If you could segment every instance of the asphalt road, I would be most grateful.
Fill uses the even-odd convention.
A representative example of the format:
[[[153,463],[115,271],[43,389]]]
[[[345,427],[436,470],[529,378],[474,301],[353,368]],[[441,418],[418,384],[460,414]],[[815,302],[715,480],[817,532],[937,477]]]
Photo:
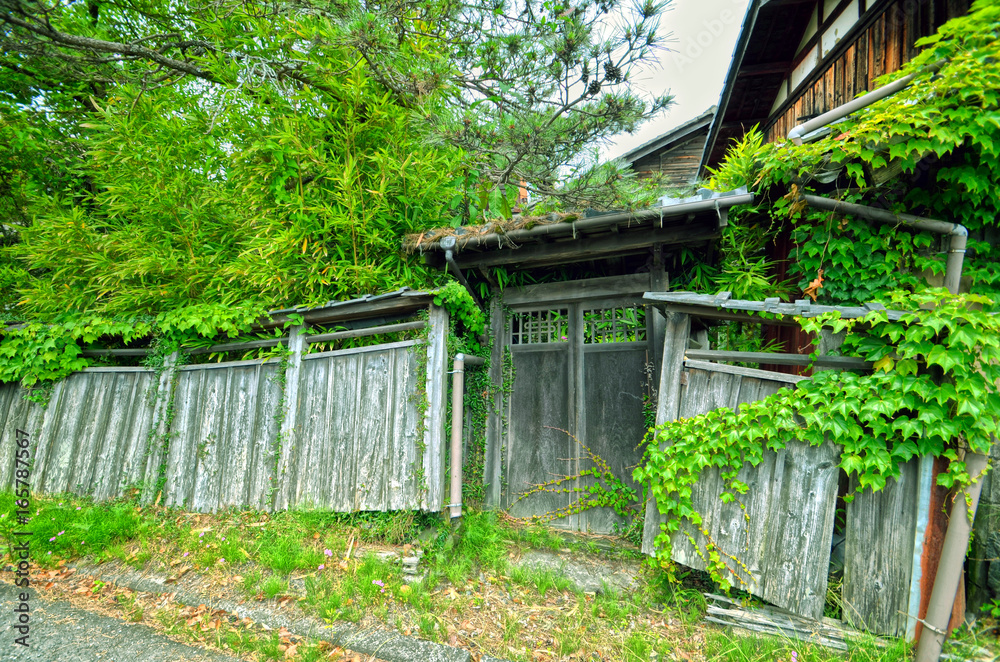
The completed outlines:
[[[22,635],[14,629],[19,615],[14,610],[20,603],[18,597],[22,590],[8,583],[0,582],[0,662],[242,662],[239,658],[209,652],[174,642],[147,626],[129,623],[73,607],[65,603],[47,602],[34,595],[29,602],[30,615],[28,647],[20,646],[14,640]]]

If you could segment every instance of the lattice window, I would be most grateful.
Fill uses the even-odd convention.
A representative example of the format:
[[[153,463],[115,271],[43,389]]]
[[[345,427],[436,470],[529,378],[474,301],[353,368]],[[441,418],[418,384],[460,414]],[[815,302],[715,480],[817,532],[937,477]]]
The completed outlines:
[[[550,310],[522,312],[513,314],[511,322],[512,344],[530,344],[568,342],[569,338],[569,314],[567,309]]]
[[[646,313],[645,308],[637,306],[583,310],[584,336],[584,342],[589,344],[636,341],[646,341]]]

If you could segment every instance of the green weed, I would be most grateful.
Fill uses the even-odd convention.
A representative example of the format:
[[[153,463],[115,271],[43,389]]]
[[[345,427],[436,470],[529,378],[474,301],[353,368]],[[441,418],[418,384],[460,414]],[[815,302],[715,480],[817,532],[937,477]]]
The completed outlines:
[[[282,578],[277,575],[271,575],[263,582],[262,589],[265,596],[269,599],[274,598],[286,592],[288,588],[287,580]]]

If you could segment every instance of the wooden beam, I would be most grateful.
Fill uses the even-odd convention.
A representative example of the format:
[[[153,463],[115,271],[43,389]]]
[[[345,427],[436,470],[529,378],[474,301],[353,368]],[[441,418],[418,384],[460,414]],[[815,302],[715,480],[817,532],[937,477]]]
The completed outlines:
[[[766,75],[776,75],[774,74],[786,75],[791,67],[791,62],[787,61],[780,62],[764,63],[753,65],[749,65],[745,67],[741,67],[738,74],[741,78],[745,76],[752,77]]]
[[[720,237],[719,232],[706,226],[684,226],[669,228],[634,231],[551,244],[541,244],[481,253],[462,253],[455,257],[460,268],[467,268],[523,264],[530,263],[531,267],[545,266],[597,259],[613,255],[620,256],[643,252],[656,243],[679,245],[704,242]]]
[[[87,357],[122,356],[136,356],[134,357],[146,356],[149,352],[149,348],[139,348],[137,349],[98,349],[82,350],[80,355]]]
[[[306,343],[310,344],[341,339],[363,337],[374,335],[384,334],[423,329],[426,325],[426,322],[419,320],[417,321],[344,331],[312,335],[306,337]]]
[[[721,310],[693,305],[679,304],[659,304],[653,303],[665,311],[687,314],[697,318],[745,322],[778,326],[799,326],[794,320],[789,320],[779,317],[772,319],[765,319],[758,316],[736,311]]]
[[[511,306],[530,304],[552,301],[566,302],[587,299],[633,295],[641,296],[650,286],[650,278],[648,273],[584,279],[555,283],[543,283],[506,290],[503,295],[504,305]]]
[[[778,381],[795,384],[809,377],[794,375],[763,370],[695,360],[685,360],[684,366],[688,368],[724,373],[765,380]]]
[[[799,354],[756,352],[745,352],[710,350],[697,350],[689,349],[686,353],[687,358],[711,361],[757,363],[761,364],[806,366],[811,365],[851,370],[872,370],[872,363],[856,357],[834,356],[821,356],[812,361],[809,355]]]
[[[380,300],[363,300],[298,312],[308,324],[326,324],[377,317],[396,316],[426,308],[433,301],[434,293],[426,292],[409,293]],[[294,313],[277,313],[271,317],[261,320],[253,329],[269,329],[282,326],[291,321],[289,316]]]

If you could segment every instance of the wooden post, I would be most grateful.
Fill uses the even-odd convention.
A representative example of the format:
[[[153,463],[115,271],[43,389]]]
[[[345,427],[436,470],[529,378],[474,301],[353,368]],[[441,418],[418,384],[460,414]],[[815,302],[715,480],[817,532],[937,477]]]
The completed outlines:
[[[145,472],[145,483],[141,499],[144,504],[158,501],[163,504],[167,500],[165,495],[154,494],[159,480],[159,470],[161,465],[167,462],[166,452],[170,451],[158,442],[171,433],[168,427],[173,396],[173,390],[179,357],[179,352],[175,351],[164,358],[164,368],[160,374],[157,385],[151,425],[150,443],[157,444],[152,448],[147,448],[147,460]]]
[[[650,350],[652,354],[651,358],[654,364],[653,376],[654,384],[659,384],[662,364],[666,324],[666,319],[663,312],[657,306],[647,306],[649,323],[647,327],[651,333],[649,340]],[[653,269],[650,273],[650,292],[665,292],[669,290],[669,277],[662,269],[662,265],[658,267],[654,265]]]
[[[505,446],[504,422],[506,413],[502,411],[504,403],[503,384],[504,374],[503,363],[504,351],[508,344],[506,322],[499,295],[493,297],[490,307],[490,331],[493,342],[490,359],[489,378],[493,391],[493,400],[487,420],[486,431],[486,454],[484,462],[485,506],[491,508],[501,507],[501,499],[503,456],[502,452]]]
[[[426,487],[426,491],[422,501],[422,508],[436,513],[442,509],[444,498],[445,424],[446,420],[447,368],[447,339],[449,320],[448,312],[442,307],[431,305],[429,319],[429,330],[426,349],[427,353],[426,382],[427,409],[424,415],[424,455],[421,459]]]
[[[682,387],[681,379],[683,370],[684,357],[690,332],[690,315],[682,313],[668,312],[665,317],[665,328],[656,417],[656,425],[678,419]],[[647,498],[642,548],[643,553],[651,555],[655,552],[655,540],[660,531],[661,516],[654,499]]]
[[[293,456],[296,446],[294,442],[295,418],[298,407],[299,388],[302,359],[308,345],[306,333],[307,325],[303,324],[292,327],[289,335],[288,348],[291,353],[285,368],[284,381],[284,393],[282,402],[283,416],[278,434],[281,445],[276,451],[279,455],[275,475],[271,477],[277,490],[272,505],[274,511],[286,509],[294,505],[297,499],[297,488],[300,476],[296,475]]]

